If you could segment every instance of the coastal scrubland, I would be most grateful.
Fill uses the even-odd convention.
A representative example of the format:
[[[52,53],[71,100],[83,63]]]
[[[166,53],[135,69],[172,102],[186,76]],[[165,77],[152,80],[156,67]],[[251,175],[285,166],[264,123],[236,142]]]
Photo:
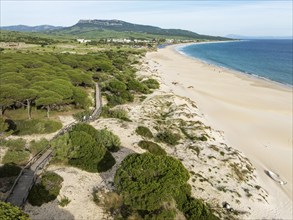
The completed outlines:
[[[120,46],[79,45],[72,43],[55,41],[47,45],[16,49],[6,48],[0,52],[5,62],[1,62],[0,100],[2,117],[0,121],[1,143],[1,168],[2,192],[7,191],[27,161],[50,144],[54,150],[54,156],[45,172],[41,174],[29,197],[24,209],[32,219],[155,219],[241,219],[262,216],[255,212],[254,207],[267,207],[271,201],[268,191],[259,180],[253,163],[241,152],[230,146],[222,132],[214,129],[209,123],[196,102],[173,91],[163,78],[159,68],[160,64],[145,56],[146,49],[137,49]],[[94,107],[94,86],[97,82],[100,86],[103,106],[101,114],[98,119],[88,123],[82,122],[83,115],[90,115]],[[66,133],[52,139],[59,129],[72,123],[76,123]],[[232,209],[223,208],[224,202],[229,202]],[[174,83],[172,87],[181,87],[180,83]]]

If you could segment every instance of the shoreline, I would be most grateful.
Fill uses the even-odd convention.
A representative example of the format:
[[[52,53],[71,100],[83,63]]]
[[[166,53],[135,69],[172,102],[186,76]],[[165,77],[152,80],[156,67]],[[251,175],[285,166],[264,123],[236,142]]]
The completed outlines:
[[[281,209],[283,213],[292,213],[292,102],[292,89],[260,78],[251,77],[240,72],[209,65],[200,61],[181,54],[173,48],[179,45],[171,45],[156,52],[148,53],[146,57],[154,62],[162,82],[165,85],[175,94],[188,98],[196,102],[198,108],[203,115],[207,120],[210,126],[216,130],[223,131],[225,139],[230,146],[244,153],[251,161],[256,168],[257,174],[259,181],[265,188],[271,196],[271,204],[275,210]],[[280,185],[269,178],[265,172],[269,170],[279,174],[288,183],[285,185]],[[220,75],[217,71],[221,71]]]
[[[286,84],[279,82],[273,80],[253,73],[248,73],[244,71],[238,70],[228,67],[223,66],[216,64],[210,62],[202,59],[190,56],[182,51],[180,51],[180,47],[181,48],[196,44],[204,44],[223,43],[227,43],[243,41],[248,41],[246,40],[237,40],[233,41],[223,41],[225,42],[220,41],[208,42],[188,43],[184,44],[168,45],[167,47],[172,47],[174,51],[186,57],[196,61],[204,64],[209,65],[215,68],[224,69],[222,70],[233,72],[234,74],[238,74],[241,76],[239,77],[244,76],[250,78],[258,80],[259,79],[270,83],[275,84],[282,87],[282,86],[286,88],[293,89],[293,84]]]

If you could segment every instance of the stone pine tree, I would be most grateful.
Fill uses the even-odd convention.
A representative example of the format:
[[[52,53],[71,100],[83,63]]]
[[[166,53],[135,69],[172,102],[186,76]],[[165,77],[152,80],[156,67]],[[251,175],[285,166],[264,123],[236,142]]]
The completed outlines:
[[[32,101],[36,99],[38,95],[39,94],[37,90],[31,89],[21,89],[19,93],[19,97],[22,103],[27,106],[28,118],[29,119],[31,119],[31,105]]]
[[[62,103],[62,96],[52,91],[45,91],[40,93],[40,97],[36,100],[36,106],[42,106],[47,109],[47,116],[49,119],[50,110],[54,105],[58,105]]]
[[[13,105],[15,103],[18,98],[18,91],[21,87],[19,85],[15,84],[8,84],[4,85],[1,85],[0,88],[0,107],[1,109],[0,114],[2,117],[5,111],[8,107]]]

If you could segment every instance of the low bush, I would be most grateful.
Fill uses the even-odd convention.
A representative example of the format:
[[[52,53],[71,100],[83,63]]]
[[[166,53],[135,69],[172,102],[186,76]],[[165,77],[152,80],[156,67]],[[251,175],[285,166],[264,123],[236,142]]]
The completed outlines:
[[[70,132],[63,135],[52,141],[51,145],[55,148],[55,162],[60,162],[67,163],[71,165],[90,172],[103,172],[111,169],[116,162],[114,157],[111,155],[110,151],[115,152],[120,149],[120,138],[111,132],[105,129],[97,130],[89,124],[83,123],[79,123],[74,126]]]
[[[68,205],[71,201],[68,197],[65,196],[64,198],[63,196],[59,202],[59,205],[62,207],[64,207]]]
[[[113,212],[121,207],[123,203],[123,200],[121,196],[115,192],[108,192],[104,195],[103,204],[103,205],[107,211],[111,212],[113,215]]]
[[[131,80],[127,83],[128,90],[132,90],[136,92],[138,92],[146,94],[150,93],[149,88],[144,84],[138,81],[138,80],[133,79]]]
[[[73,128],[71,132],[75,131],[80,132],[84,132],[88,134],[94,139],[95,139],[98,145],[102,145],[108,149],[109,150],[114,150],[112,151],[119,150],[120,142],[120,141],[119,137],[114,134],[106,129],[97,130],[92,126],[88,124],[84,123],[77,123]]]
[[[162,142],[166,143],[173,146],[178,144],[178,142],[181,138],[179,134],[172,133],[170,130],[166,130],[157,134],[157,138]]]
[[[5,220],[30,220],[29,215],[21,210],[19,207],[14,206],[9,203],[4,202],[0,201],[0,219]]]
[[[126,90],[127,88],[127,86],[125,85],[126,84],[116,79],[112,79],[108,84],[107,89],[112,92],[116,94],[118,94]]]
[[[119,95],[113,94],[106,94],[107,101],[108,101],[107,105],[110,106],[114,106],[128,103],[129,102],[133,102],[134,100],[134,96],[128,91],[123,91],[125,92],[121,92]]]
[[[102,109],[102,111],[101,116],[107,118],[116,118],[126,121],[131,121],[128,117],[128,115],[126,111],[122,109],[110,109],[109,107],[105,106]]]
[[[43,138],[42,139],[38,141],[32,140],[30,143],[29,149],[32,154],[35,155],[44,149],[49,145],[49,141],[47,139]]]
[[[112,152],[116,152],[120,149],[121,141],[120,143],[120,138],[116,135],[106,129],[102,129],[97,131],[97,135],[95,137],[96,140],[98,145],[102,145],[103,146],[108,150]]]
[[[8,150],[4,156],[2,160],[2,163],[6,164],[7,163],[13,163],[18,165],[22,165],[26,164],[29,158],[30,154],[28,151],[22,150],[20,151]]]
[[[45,203],[55,200],[59,194],[63,180],[63,178],[57,174],[52,172],[45,172],[42,176],[41,182],[35,185],[34,185],[29,194],[28,199],[29,203],[34,206],[40,206]]]
[[[183,211],[186,218],[189,219],[208,220],[219,220],[219,218],[214,215],[211,211],[210,207],[207,205],[202,201],[201,200],[190,197],[188,197],[188,198],[184,204],[182,210]]]
[[[157,155],[166,155],[166,153],[164,149],[163,149],[157,144],[153,142],[149,141],[141,141],[138,143],[138,147],[139,146],[142,148],[147,150],[151,153]]]
[[[124,204],[129,207],[134,211],[139,211],[142,218],[146,215],[154,215],[154,218],[165,210],[165,205],[172,202],[176,204],[181,203],[180,199],[183,195],[190,194],[190,188],[186,181],[189,179],[189,174],[180,161],[174,158],[167,156],[158,156],[148,153],[142,154],[130,154],[123,160],[115,175],[114,182],[117,191],[122,195]]]
[[[148,80],[144,80],[142,83],[148,87],[150,89],[159,89],[160,85],[158,81],[154,79],[146,79]]]
[[[68,163],[71,165],[87,171],[90,172],[96,172],[97,170],[97,165],[103,158],[106,152],[106,148],[102,145],[98,145],[96,141],[92,136],[87,133],[83,131],[73,131],[69,133],[71,141],[72,147],[68,153],[68,159],[69,157]]]
[[[16,151],[20,151],[24,150],[26,143],[26,141],[24,139],[20,138],[14,140],[13,139],[4,141],[3,144],[11,150]]]
[[[136,130],[135,130],[138,135],[148,138],[152,138],[153,136],[152,132],[146,127],[142,126],[138,126]]]
[[[52,133],[62,128],[62,126],[61,122],[54,121],[50,120],[33,119],[31,120],[18,120],[14,121],[16,128],[13,133],[15,135],[19,135],[19,136],[23,135],[40,134]]]
[[[0,178],[7,177],[17,176],[20,173],[21,169],[21,168],[16,165],[12,163],[7,163],[0,167]]]
[[[191,197],[191,187],[187,182],[189,178],[189,173],[180,161],[170,156],[158,156],[148,153],[142,154],[130,154],[123,160],[115,175],[114,182],[117,191],[122,198],[123,205],[119,204],[118,206],[109,206],[119,212],[119,213],[125,220],[136,215],[136,219],[176,219],[179,210],[183,213],[186,219],[211,220],[219,220],[212,212],[209,206],[202,201]]]

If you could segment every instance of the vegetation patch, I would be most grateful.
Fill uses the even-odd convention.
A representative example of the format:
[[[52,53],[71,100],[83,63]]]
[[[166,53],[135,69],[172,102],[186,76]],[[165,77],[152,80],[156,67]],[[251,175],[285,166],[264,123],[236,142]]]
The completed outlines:
[[[138,126],[136,130],[135,130],[138,135],[148,138],[152,138],[153,136],[152,132],[146,127],[142,126]]]
[[[30,154],[28,151],[24,150],[11,150],[9,149],[4,156],[2,160],[2,163],[6,164],[9,163],[13,163],[18,165],[22,165],[26,164],[29,158]]]
[[[2,144],[7,147],[8,147],[8,150],[2,159],[2,163],[7,164],[11,163],[14,164],[19,165],[23,165],[28,161],[30,154],[25,148],[26,142],[24,139],[18,138],[20,139],[10,140],[2,140]]]
[[[128,115],[126,111],[122,109],[111,109],[107,106],[103,106],[101,116],[105,118],[116,118],[126,121],[131,121],[128,117]]]
[[[143,141],[145,140],[138,142],[138,146],[140,146],[142,148],[147,150],[151,153],[157,155],[166,155],[166,154],[165,150],[161,148],[162,147],[157,144],[153,142],[149,141]]]
[[[158,81],[154,79],[146,79],[148,80],[144,80],[142,83],[148,87],[150,89],[159,89],[160,85]]]
[[[30,143],[29,149],[32,154],[35,155],[42,151],[43,150],[49,145],[49,141],[47,139],[43,138],[42,139],[38,141],[32,140]]]
[[[158,140],[165,143],[173,146],[178,144],[178,142],[181,138],[179,134],[176,134],[170,131],[170,130],[167,130],[163,131],[157,134],[157,136]]]
[[[12,205],[12,204],[0,201],[0,219],[7,220],[30,220],[29,215],[21,210],[21,209],[17,207]]]
[[[26,144],[26,141],[24,139],[20,138],[17,139],[4,140],[3,139],[2,144],[5,146],[9,148],[9,150],[18,151],[20,151],[24,149]]]
[[[137,218],[156,219],[175,219],[178,210],[183,212],[186,218],[195,219],[217,219],[206,205],[202,201],[191,198],[191,187],[186,183],[189,178],[189,174],[180,161],[174,158],[167,156],[158,156],[147,153],[143,154],[132,154],[127,156],[122,162],[120,167],[116,172],[114,182],[116,189],[123,199],[123,205],[121,206],[119,215],[124,218],[136,216]]]
[[[112,155],[111,155],[110,151],[114,152],[120,149],[120,138],[111,132],[105,129],[97,130],[89,124],[83,123],[78,123],[72,128],[70,132],[63,135],[52,141],[51,145],[55,148],[55,162],[59,162],[66,163],[79,168],[85,170],[89,172],[103,172],[111,168],[116,162]]]
[[[102,145],[108,150],[111,152],[116,152],[120,150],[120,144],[121,146],[120,138],[116,135],[106,129],[100,129],[102,130],[98,130],[96,135],[95,136],[95,140],[96,140],[98,144]]]
[[[61,122],[54,121],[50,120],[32,119],[33,120],[16,120],[14,121],[15,125],[15,128],[13,134],[21,136],[22,135],[41,134],[52,133],[62,128],[62,126]]]
[[[64,198],[63,196],[59,202],[58,202],[61,207],[64,207],[68,205],[71,201],[68,197],[64,196]]]
[[[35,185],[34,185],[29,194],[28,199],[29,203],[34,206],[40,206],[45,203],[47,203],[56,199],[59,194],[63,180],[63,178],[57,174],[52,172],[45,172],[42,176],[41,182]]]

